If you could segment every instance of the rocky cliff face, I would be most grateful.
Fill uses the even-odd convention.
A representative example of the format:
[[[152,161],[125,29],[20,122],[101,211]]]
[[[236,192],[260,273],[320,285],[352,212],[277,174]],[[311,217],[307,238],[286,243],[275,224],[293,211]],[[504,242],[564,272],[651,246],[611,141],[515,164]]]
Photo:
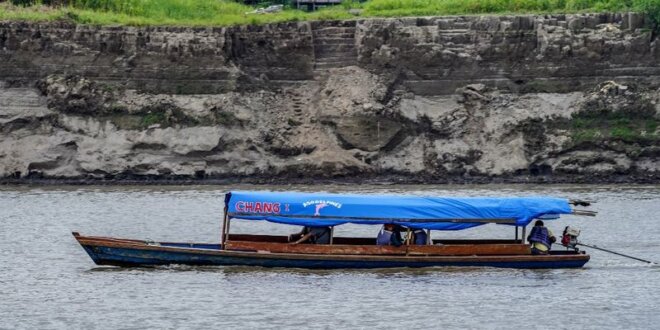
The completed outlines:
[[[657,181],[660,177],[660,41],[640,14],[596,14],[588,15],[446,17],[293,23],[251,27],[213,28],[153,28],[76,26],[68,23],[0,23],[0,176],[6,182],[45,179],[81,181],[160,179],[225,179],[272,180],[365,179],[425,182],[464,182],[507,181],[526,182]]]

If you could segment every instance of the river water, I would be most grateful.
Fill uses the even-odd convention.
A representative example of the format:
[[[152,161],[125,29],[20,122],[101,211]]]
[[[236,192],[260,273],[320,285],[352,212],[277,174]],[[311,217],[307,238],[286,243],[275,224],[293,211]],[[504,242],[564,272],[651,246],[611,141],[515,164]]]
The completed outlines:
[[[220,231],[224,192],[231,189],[317,191],[462,196],[548,195],[597,201],[591,209],[600,213],[594,218],[568,216],[548,224],[558,235],[567,223],[582,229],[581,241],[660,262],[660,186],[500,186],[392,186],[243,186],[53,187],[0,187],[0,329],[70,329],[293,328],[485,328],[634,329],[657,328],[660,323],[660,267],[591,250],[592,259],[584,269],[528,270],[481,268],[459,268],[313,271],[296,269],[272,269],[237,267],[197,267],[177,266],[129,269],[95,266],[69,233],[75,230],[83,234],[191,242],[216,242]],[[515,234],[509,226],[488,225],[459,232],[434,233],[434,238],[488,237],[509,239]],[[235,221],[231,232],[291,234],[296,228],[282,225]],[[348,225],[335,230],[337,235],[376,235],[377,227]]]

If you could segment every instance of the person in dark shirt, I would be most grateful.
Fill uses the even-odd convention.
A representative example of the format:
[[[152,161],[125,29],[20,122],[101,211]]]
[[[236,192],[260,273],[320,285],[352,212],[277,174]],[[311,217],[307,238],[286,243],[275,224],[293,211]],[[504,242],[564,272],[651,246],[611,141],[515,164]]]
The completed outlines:
[[[426,232],[422,229],[416,229],[412,231],[412,242],[416,245],[427,245],[428,243],[427,241],[428,237]]]
[[[532,254],[538,255],[539,254],[548,254],[552,244],[557,241],[554,235],[548,228],[544,227],[543,221],[537,220],[534,227],[531,229],[530,233],[526,239],[531,243],[531,248]]]
[[[289,236],[289,241],[293,244],[299,244],[303,243],[312,244],[330,244],[330,236],[331,228],[326,226],[324,227],[315,227],[305,226],[300,233],[294,234]]]
[[[377,237],[377,242],[376,240],[377,245],[385,245],[400,246],[403,244],[403,240],[401,236],[401,227],[396,225],[390,224],[385,224],[379,233]]]

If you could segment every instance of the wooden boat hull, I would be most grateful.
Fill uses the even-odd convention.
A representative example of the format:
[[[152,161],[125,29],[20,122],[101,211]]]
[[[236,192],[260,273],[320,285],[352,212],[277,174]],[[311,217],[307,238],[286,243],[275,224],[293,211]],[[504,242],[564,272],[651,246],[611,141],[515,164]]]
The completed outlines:
[[[145,266],[179,264],[192,265],[247,266],[319,269],[360,269],[409,267],[413,268],[450,266],[455,267],[493,267],[533,269],[540,268],[580,268],[590,259],[586,254],[531,255],[441,256],[364,255],[335,255],[276,253],[253,251],[236,251],[222,250],[219,244],[156,243],[134,240],[97,237],[85,237],[74,233],[75,237],[96,264],[120,266]]]

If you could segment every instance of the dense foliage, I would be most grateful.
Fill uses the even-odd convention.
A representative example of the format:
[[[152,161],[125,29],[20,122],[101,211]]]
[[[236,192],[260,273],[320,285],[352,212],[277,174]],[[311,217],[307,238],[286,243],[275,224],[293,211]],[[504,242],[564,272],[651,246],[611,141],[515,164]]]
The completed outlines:
[[[270,22],[323,19],[344,19],[353,17],[347,9],[360,9],[362,17],[469,14],[504,13],[554,13],[639,11],[647,13],[656,22],[660,23],[660,0],[371,0],[365,2],[346,0],[343,5],[310,13],[296,10],[289,6],[282,12],[271,14],[250,14],[254,7],[243,4],[243,1],[217,0],[11,0],[14,6],[0,4],[0,19],[17,19],[44,20],[66,18],[83,23],[143,25],[216,25],[257,24]],[[262,5],[273,3],[287,3],[286,0],[255,1]]]

